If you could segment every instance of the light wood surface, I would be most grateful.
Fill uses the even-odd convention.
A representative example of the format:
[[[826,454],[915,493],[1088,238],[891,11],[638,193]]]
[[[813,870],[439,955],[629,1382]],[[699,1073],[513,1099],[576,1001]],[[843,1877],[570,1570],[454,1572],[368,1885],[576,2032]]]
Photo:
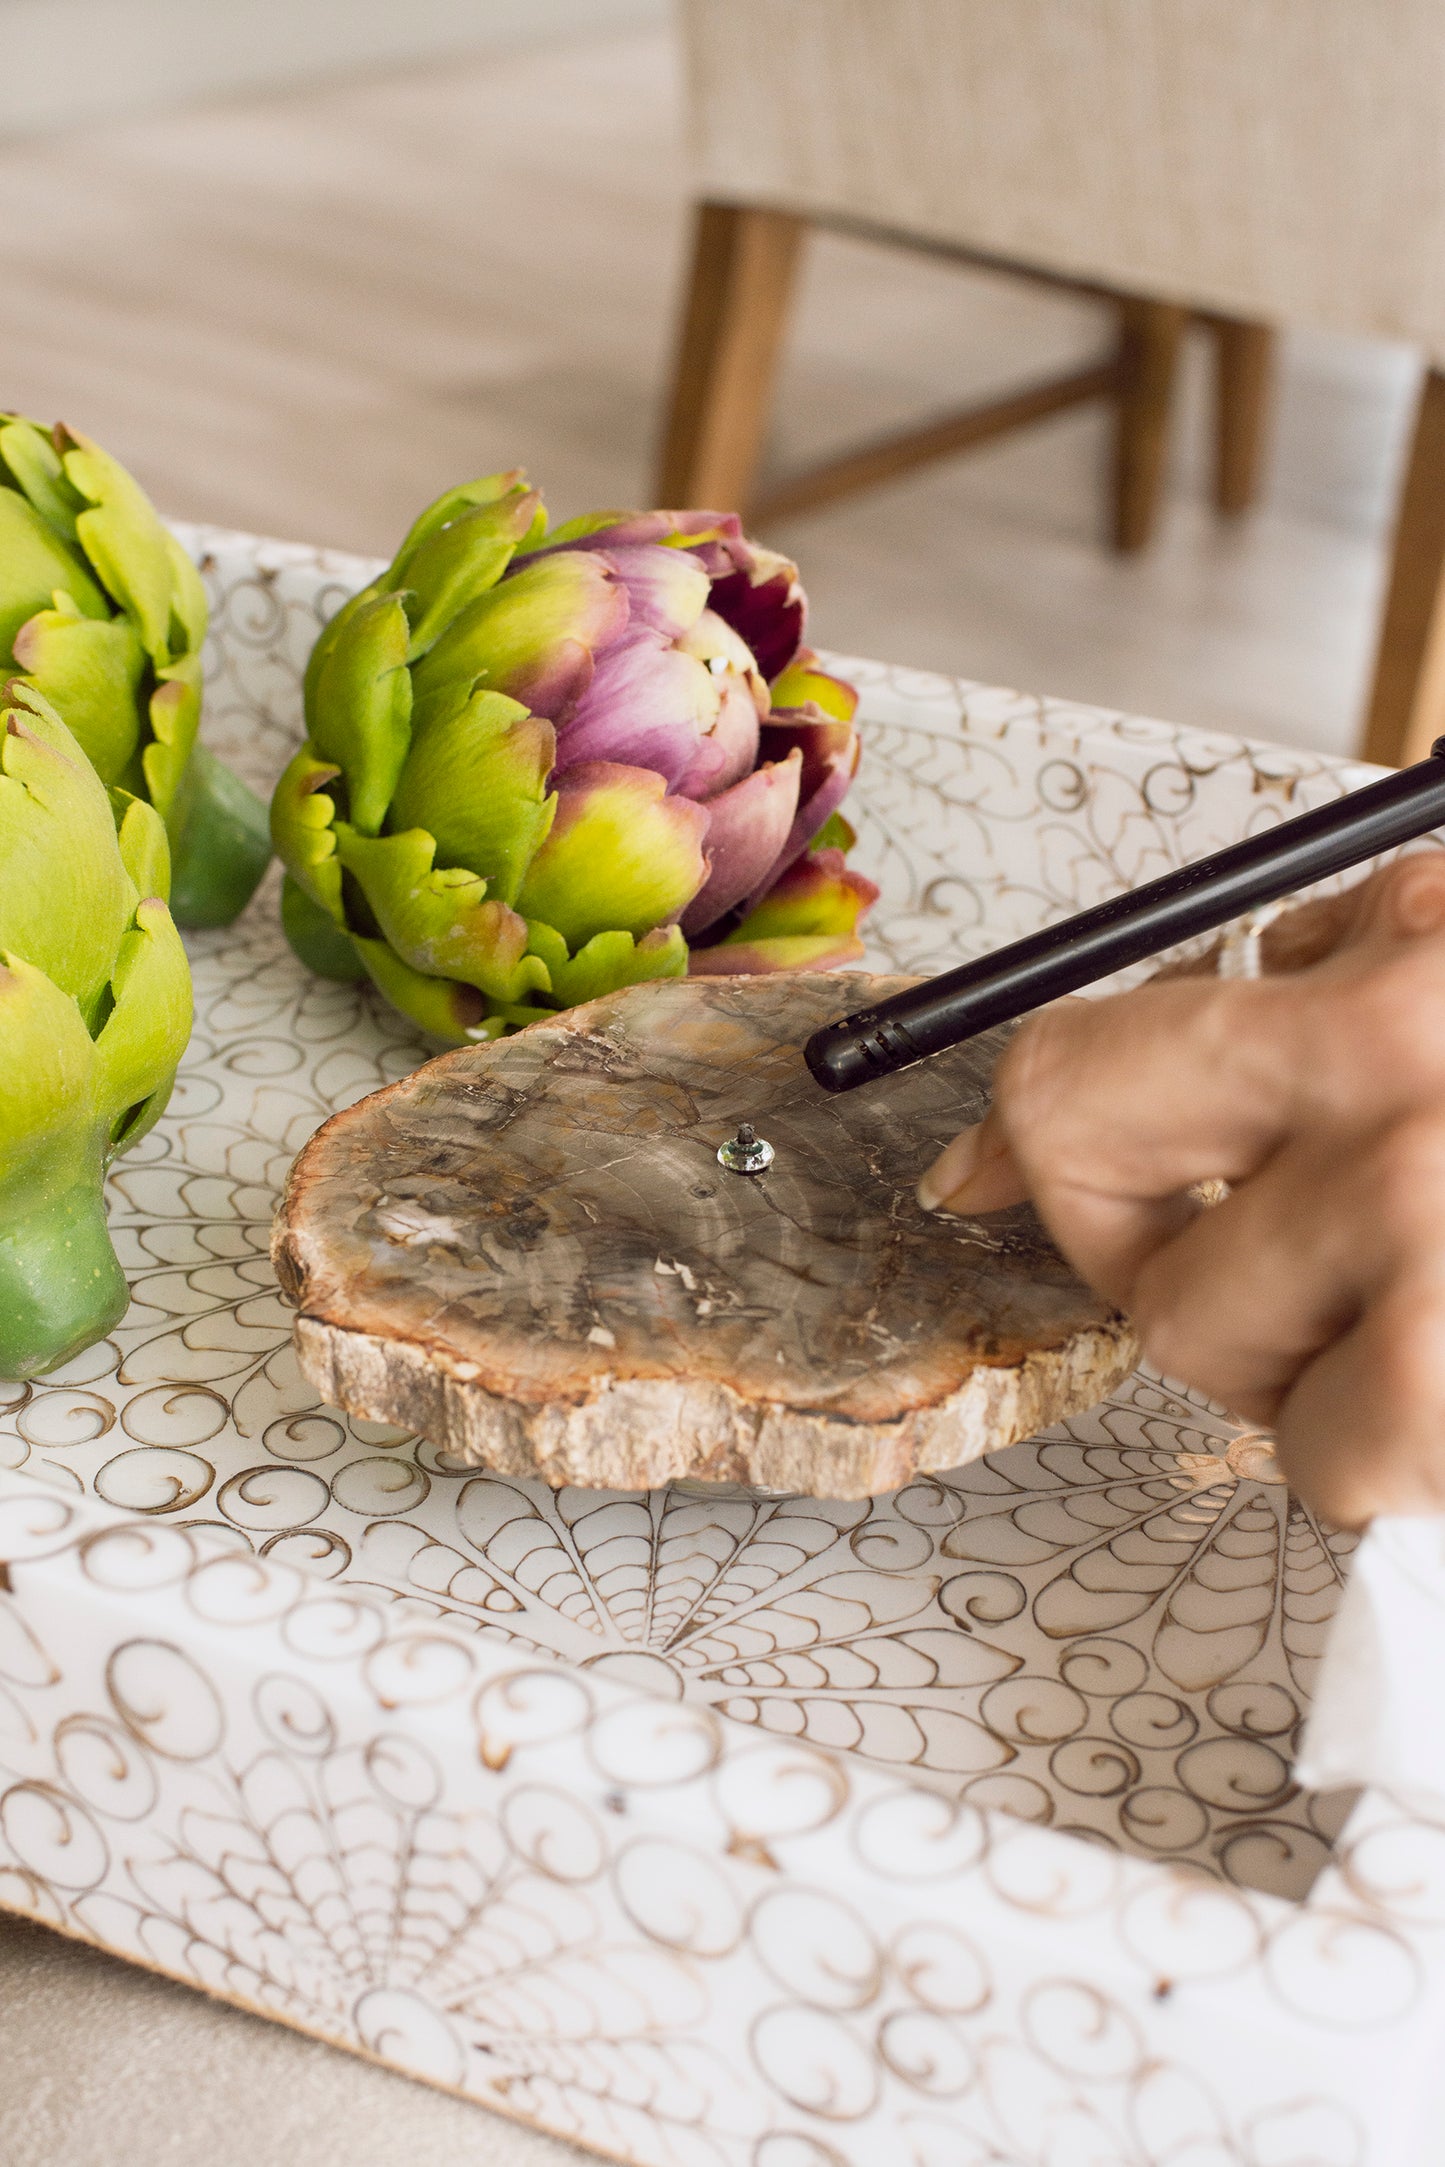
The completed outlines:
[[[1400,504],[1391,571],[1370,700],[1364,750],[1367,757],[1391,766],[1426,757],[1435,738],[1445,733],[1445,371],[1430,370],[1422,385]]]
[[[459,1460],[560,1485],[636,1491],[695,1477],[837,1498],[884,1494],[925,1471],[955,1467],[1092,1405],[1127,1374],[1138,1352],[1125,1321],[1079,1282],[1026,1208],[978,1222],[922,1211],[913,1192],[920,1168],[982,1109],[1001,1038],[995,1032],[853,1094],[821,1093],[801,1060],[812,1030],[900,990],[909,980],[817,973],[657,982],[613,994],[510,1039],[455,1051],[330,1119],[299,1155],[277,1218],[272,1257],[297,1314],[296,1347],[303,1371],[331,1404],[421,1433]],[[773,1162],[755,1175],[727,1170],[716,1153],[746,1120],[773,1146]]]
[[[227,4],[197,5],[195,0],[0,0],[5,60],[5,98],[0,110],[0,140],[140,111],[161,113],[184,99],[270,90],[294,94],[302,85],[333,81],[339,64],[358,69],[415,65],[425,58],[524,45],[544,39],[658,27],[670,14],[669,0],[405,0],[268,0],[227,0]]]
[[[0,273],[7,298],[0,402],[90,428],[176,513],[389,555],[419,505],[461,476],[527,461],[558,514],[647,499],[691,222],[676,64],[667,38],[626,38],[465,60],[0,147]],[[1150,552],[1122,560],[1099,547],[1100,482],[1112,431],[1102,402],[768,530],[763,538],[801,559],[819,644],[1229,730],[1343,750],[1353,743],[1378,622],[1381,570],[1418,377],[1407,352],[1313,334],[1285,340],[1269,491],[1253,519],[1223,530],[1211,507],[1214,465],[1207,352],[1187,339],[1160,526]],[[1098,359],[1100,306],[1076,295],[828,232],[813,237],[800,277],[765,459],[779,474],[828,459],[844,446]]]

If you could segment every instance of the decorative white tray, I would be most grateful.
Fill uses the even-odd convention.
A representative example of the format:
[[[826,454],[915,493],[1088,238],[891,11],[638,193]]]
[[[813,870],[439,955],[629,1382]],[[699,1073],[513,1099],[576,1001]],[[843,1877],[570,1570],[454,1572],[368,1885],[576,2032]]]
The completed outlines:
[[[432,1447],[324,1409],[298,1377],[266,1254],[272,1205],[294,1152],[324,1117],[415,1064],[425,1049],[366,994],[309,979],[284,948],[269,888],[235,931],[196,939],[197,1030],[169,1116],[113,1179],[113,1217],[136,1299],[115,1337],[43,1384],[0,1391],[0,1903],[627,2161],[741,2167],[1404,2167],[1430,2160],[1445,1984],[1445,1825],[1387,1798],[1306,1795],[1290,1763],[1350,1545],[1289,1499],[1260,1449],[1216,1411],[1143,1374],[1097,1412],[1035,1442],[867,1506],[690,1486],[641,1497],[551,1491],[450,1466]],[[932,970],[1339,791],[1349,772],[1325,760],[865,663],[842,665],[864,688],[859,862],[884,885],[872,937],[879,965]],[[213,601],[211,737],[264,786],[298,733],[300,669],[318,623],[370,568],[300,548],[196,533]]]

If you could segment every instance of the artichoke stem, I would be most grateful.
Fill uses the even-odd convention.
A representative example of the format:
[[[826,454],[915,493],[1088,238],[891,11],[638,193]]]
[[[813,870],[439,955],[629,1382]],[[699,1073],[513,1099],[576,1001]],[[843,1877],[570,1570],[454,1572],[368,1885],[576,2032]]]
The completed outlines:
[[[106,1335],[124,1316],[130,1299],[127,1284],[109,1237],[102,1184],[97,1173],[0,1224],[0,1378],[19,1381],[47,1373]]]
[[[267,811],[255,794],[203,745],[194,746],[183,788],[184,807],[172,844],[171,913],[182,928],[197,929],[229,925],[249,901],[270,860],[271,846]]]

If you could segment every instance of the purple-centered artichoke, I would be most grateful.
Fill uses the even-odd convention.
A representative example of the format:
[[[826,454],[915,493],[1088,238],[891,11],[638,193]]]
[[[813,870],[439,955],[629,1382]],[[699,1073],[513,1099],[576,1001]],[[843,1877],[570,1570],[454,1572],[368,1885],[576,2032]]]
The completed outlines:
[[[461,486],[424,512],[386,573],[345,606],[317,642],[306,678],[307,740],[276,786],[271,829],[288,874],[282,913],[297,953],[327,976],[371,976],[385,996],[431,1033],[453,1042],[488,1036],[633,982],[670,975],[826,966],[859,958],[858,921],[878,891],[842,860],[853,834],[837,814],[859,761],[853,689],[822,671],[802,642],[806,606],[793,564],[745,539],[735,515],[597,512],[549,532],[540,500],[516,471]]]

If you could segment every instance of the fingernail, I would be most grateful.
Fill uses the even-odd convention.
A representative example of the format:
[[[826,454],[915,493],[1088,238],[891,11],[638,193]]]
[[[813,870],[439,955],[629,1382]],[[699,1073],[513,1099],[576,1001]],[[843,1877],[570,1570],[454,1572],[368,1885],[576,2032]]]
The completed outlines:
[[[960,1133],[923,1175],[917,1186],[917,1200],[925,1211],[936,1211],[964,1185],[977,1165],[980,1127],[975,1126]]]

